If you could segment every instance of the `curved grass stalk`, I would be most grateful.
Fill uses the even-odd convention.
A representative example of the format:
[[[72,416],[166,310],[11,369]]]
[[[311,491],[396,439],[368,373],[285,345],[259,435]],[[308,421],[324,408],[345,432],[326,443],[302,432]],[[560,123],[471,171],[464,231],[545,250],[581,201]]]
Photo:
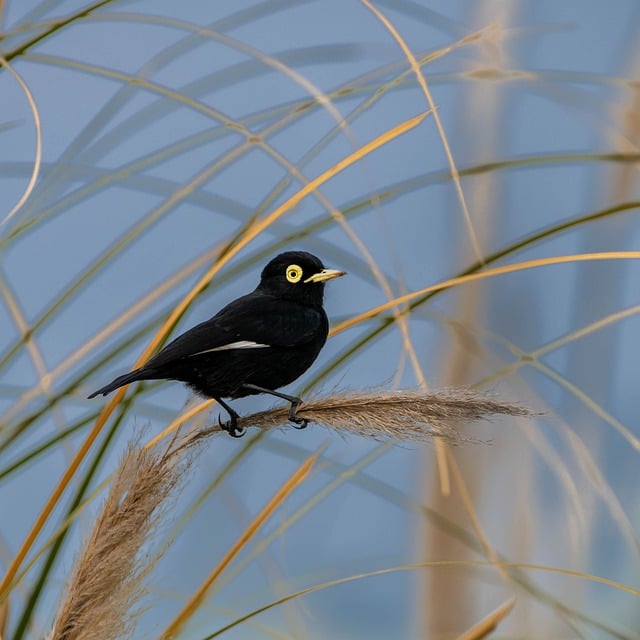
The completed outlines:
[[[14,78],[19,85],[28,101],[32,114],[35,129],[36,141],[35,155],[33,165],[31,176],[25,189],[18,201],[0,222],[0,228],[8,223],[22,207],[33,191],[39,174],[42,157],[42,141],[41,122],[37,106],[30,90],[28,86],[21,76],[17,73],[13,67],[4,57],[0,56],[0,68],[5,67]]]
[[[145,227],[158,218],[166,214],[178,201],[183,199],[185,194],[190,192],[196,187],[208,180],[224,166],[231,163],[255,145],[259,147],[276,160],[281,160],[279,155],[265,140],[267,136],[251,134],[239,121],[229,119],[221,113],[181,93],[145,79],[116,71],[61,58],[25,53],[23,58],[39,62],[56,63],[83,71],[138,85],[145,89],[184,104],[199,112],[223,123],[227,130],[236,131],[245,137],[245,142],[227,152],[220,160],[206,169],[185,188],[178,189],[177,199],[171,197],[162,205],[149,214],[143,221]],[[142,223],[138,223],[136,231],[140,232]]]
[[[516,602],[516,597],[511,597],[488,615],[481,620],[472,627],[462,634],[455,640],[480,640],[486,637],[495,630],[497,626],[512,610]]]
[[[148,449],[152,448],[162,440],[170,435],[180,428],[181,425],[194,417],[205,412],[217,403],[214,399],[206,399],[185,410],[181,413],[164,429],[145,444],[144,448]]]
[[[44,65],[57,66],[83,72],[93,76],[106,78],[120,82],[126,85],[133,85],[182,105],[204,116],[222,124],[229,129],[249,138],[253,135],[236,120],[229,118],[221,112],[185,94],[148,79],[112,69],[59,56],[31,53],[24,53],[21,57],[26,60]]]
[[[481,250],[461,184],[457,167],[436,106],[428,86],[427,81],[418,62],[406,42],[388,18],[368,0],[359,0],[362,4],[370,10],[389,32],[399,45],[408,61],[417,79],[419,85],[433,114],[434,121],[445,152],[459,201],[462,209],[474,252],[478,262],[483,263],[483,254]],[[474,34],[461,39],[465,44],[478,40],[480,34]]]
[[[344,121],[344,119],[329,96],[304,76],[288,65],[284,64],[278,59],[243,42],[218,31],[174,18],[165,18],[161,16],[151,16],[143,14],[127,13],[128,19],[133,21],[140,20],[146,23],[151,22],[197,33],[201,37],[209,38],[222,43],[228,47],[244,53],[292,79],[297,84],[310,94],[321,107],[325,108],[346,134],[354,149],[358,146]]]
[[[59,31],[64,28],[97,10],[109,4],[115,0],[99,0],[66,17],[46,22],[47,28],[41,33],[22,43],[12,50],[4,53],[4,57],[8,62],[21,55],[28,50]]]
[[[640,590],[616,581],[582,572],[543,565],[527,563],[511,562],[498,562],[440,560],[400,565],[358,574],[325,582],[321,584],[306,588],[274,601],[239,618],[203,638],[202,640],[212,640],[249,619],[291,600],[298,598],[332,587],[368,578],[386,575],[392,573],[428,568],[479,568],[494,567],[498,564],[505,568],[512,568],[558,574],[608,586],[615,589],[640,597]],[[631,640],[631,636],[601,624],[601,629],[611,632],[613,636],[622,640]]]
[[[490,561],[496,563],[498,570],[503,581],[508,584],[510,577],[505,569],[499,565],[499,556],[491,544],[481,524],[479,516],[473,502],[463,475],[457,462],[450,449],[447,449],[448,465],[458,490],[459,495],[472,527],[483,548],[484,554]]]

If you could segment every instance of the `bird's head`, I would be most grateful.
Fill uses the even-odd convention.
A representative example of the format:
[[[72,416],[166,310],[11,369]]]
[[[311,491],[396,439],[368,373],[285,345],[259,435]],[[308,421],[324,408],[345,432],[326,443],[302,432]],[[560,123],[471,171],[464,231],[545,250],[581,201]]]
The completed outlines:
[[[278,255],[267,264],[262,273],[260,284],[258,288],[284,298],[314,304],[322,304],[324,288],[324,283],[331,279],[345,275],[344,271],[326,269],[320,259],[310,253],[302,251],[290,251]]]

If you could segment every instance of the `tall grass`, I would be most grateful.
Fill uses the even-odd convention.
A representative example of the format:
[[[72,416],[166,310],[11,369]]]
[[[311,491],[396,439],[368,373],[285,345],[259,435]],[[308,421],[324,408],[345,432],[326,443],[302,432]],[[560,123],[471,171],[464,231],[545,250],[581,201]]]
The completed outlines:
[[[599,3],[586,2],[568,29],[562,9],[524,0],[505,6],[486,0],[440,11],[427,2],[318,3],[280,0],[234,5],[133,3],[35,0],[0,4],[1,58],[0,180],[0,638],[228,637],[325,638],[637,637],[637,459],[640,437],[635,425],[637,224],[636,13],[603,19]],[[114,374],[148,358],[163,343],[254,285],[261,266],[282,248],[307,248],[351,275],[327,289],[332,335],[317,364],[294,389],[306,399],[301,411],[316,425],[304,431],[286,430],[286,411],[259,398],[236,403],[250,432],[239,442],[217,434],[214,401],[192,403],[177,383],[141,383],[101,403],[85,401],[86,393]]]

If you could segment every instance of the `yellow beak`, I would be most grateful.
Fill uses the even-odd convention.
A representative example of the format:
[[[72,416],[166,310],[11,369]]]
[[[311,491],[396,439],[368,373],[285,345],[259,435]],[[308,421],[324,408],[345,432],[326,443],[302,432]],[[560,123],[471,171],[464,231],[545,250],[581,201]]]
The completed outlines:
[[[314,274],[305,280],[304,279],[304,283],[310,283],[308,282],[316,283],[328,281],[328,280],[346,275],[345,271],[336,270],[332,269],[325,269]]]

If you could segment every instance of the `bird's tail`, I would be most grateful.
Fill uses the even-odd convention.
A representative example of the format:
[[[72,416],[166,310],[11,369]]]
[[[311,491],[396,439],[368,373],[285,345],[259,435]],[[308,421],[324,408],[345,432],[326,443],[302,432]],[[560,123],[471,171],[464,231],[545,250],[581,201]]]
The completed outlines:
[[[120,376],[114,379],[113,381],[89,395],[88,399],[101,395],[105,396],[118,388],[139,380],[151,379],[153,376],[153,372],[140,368]]]

